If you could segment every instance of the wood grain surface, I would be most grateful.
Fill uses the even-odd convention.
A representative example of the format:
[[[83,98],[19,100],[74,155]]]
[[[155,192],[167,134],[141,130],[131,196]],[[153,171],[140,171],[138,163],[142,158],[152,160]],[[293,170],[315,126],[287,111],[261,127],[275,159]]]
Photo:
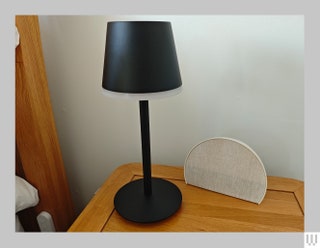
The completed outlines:
[[[140,178],[142,177],[141,164],[133,163],[120,166],[114,172],[105,182],[70,228],[69,232],[304,232],[303,182],[292,179],[276,177],[268,177],[268,189],[265,197],[260,205],[221,194],[186,184],[184,180],[183,167],[160,165],[152,165],[152,176],[166,179],[176,184],[180,189],[182,193],[182,205],[178,212],[171,217],[163,221],[149,224],[140,224],[131,222],[124,219],[114,210],[113,199],[115,194],[120,187],[130,181]]]

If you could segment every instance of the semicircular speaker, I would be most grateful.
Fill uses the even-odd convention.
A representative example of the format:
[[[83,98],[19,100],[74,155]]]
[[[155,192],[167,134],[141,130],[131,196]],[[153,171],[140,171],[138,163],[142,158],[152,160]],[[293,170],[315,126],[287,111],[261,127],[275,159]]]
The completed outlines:
[[[216,192],[244,200],[260,204],[265,196],[267,188],[267,175],[263,163],[257,154],[247,145],[240,141],[234,139],[222,137],[217,137],[202,142],[191,149],[185,161],[184,168],[185,183],[192,185]]]

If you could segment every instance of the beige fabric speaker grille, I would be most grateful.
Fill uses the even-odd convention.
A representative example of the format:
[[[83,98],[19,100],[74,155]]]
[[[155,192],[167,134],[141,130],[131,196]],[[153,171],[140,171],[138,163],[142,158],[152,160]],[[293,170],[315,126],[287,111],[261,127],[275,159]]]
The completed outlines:
[[[184,175],[186,183],[192,185],[241,199],[259,204],[260,204],[265,195],[267,187],[267,178],[264,166],[261,160],[255,152],[247,145],[237,140],[229,138],[218,137],[207,140],[195,146],[189,153],[186,159],[184,167]]]

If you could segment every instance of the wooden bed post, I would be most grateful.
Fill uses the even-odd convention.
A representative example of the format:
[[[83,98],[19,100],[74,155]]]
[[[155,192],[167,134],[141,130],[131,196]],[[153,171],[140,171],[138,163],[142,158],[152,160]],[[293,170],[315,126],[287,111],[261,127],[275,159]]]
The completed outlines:
[[[41,43],[38,16],[16,16],[16,23],[20,36],[20,44],[16,49],[16,141],[17,147],[20,157],[24,175],[26,180],[38,189],[40,199],[39,203],[35,208],[36,214],[45,211],[49,212],[53,218],[56,231],[66,231],[76,217],[63,162],[51,105]]]

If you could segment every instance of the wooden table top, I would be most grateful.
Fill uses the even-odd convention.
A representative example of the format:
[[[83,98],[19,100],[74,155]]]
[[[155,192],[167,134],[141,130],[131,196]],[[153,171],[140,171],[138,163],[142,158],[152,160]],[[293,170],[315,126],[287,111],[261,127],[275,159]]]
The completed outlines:
[[[128,221],[122,218],[114,208],[113,200],[116,193],[122,186],[130,181],[138,179],[142,177],[142,168],[138,162],[119,166],[105,182],[91,200],[69,229],[68,232],[304,232],[304,183],[298,180],[278,177],[268,176],[268,187],[266,195],[261,204],[256,204],[186,184],[184,180],[183,167],[160,165],[152,165],[152,176],[169,180],[178,186],[182,193],[182,203],[180,209],[174,215],[167,219],[159,222],[148,224],[141,224]]]

